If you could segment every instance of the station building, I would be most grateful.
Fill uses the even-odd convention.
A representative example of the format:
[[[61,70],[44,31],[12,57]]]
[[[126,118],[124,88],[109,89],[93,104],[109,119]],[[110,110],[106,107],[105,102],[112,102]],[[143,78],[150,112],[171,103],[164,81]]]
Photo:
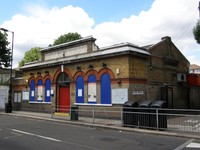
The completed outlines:
[[[68,112],[71,106],[76,105],[80,107],[86,107],[95,106],[99,107],[104,106],[110,107],[121,106],[127,101],[158,100],[165,100],[167,103],[169,108],[187,108],[188,104],[188,100],[187,83],[185,78],[189,70],[189,62],[173,43],[170,37],[164,37],[157,43],[141,47],[131,43],[122,43],[100,48],[95,43],[96,39],[91,36],[55,46],[48,47],[41,50],[41,60],[26,64],[21,69],[23,73],[23,78],[17,79],[14,83],[13,88],[14,94],[20,92],[22,96],[22,99],[20,103],[20,109],[23,110],[27,109],[32,110],[47,110],[56,109],[56,111],[64,112]]]

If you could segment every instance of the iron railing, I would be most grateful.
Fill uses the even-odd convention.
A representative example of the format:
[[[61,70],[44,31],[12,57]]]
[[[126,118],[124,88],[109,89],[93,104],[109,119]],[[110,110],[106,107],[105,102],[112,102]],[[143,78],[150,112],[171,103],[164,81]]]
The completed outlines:
[[[67,110],[68,112],[73,113],[77,113],[78,115],[78,121],[87,122],[97,124],[120,126],[138,128],[142,128],[160,130],[164,130],[182,132],[189,132],[200,133],[200,110],[175,109],[171,109],[151,108],[137,108],[109,107],[92,107],[84,109],[84,107],[82,108],[74,110],[76,111]],[[55,117],[54,112],[53,110],[52,117],[56,118]],[[66,117],[66,119],[70,119],[70,117]]]
[[[45,111],[31,109],[29,108],[25,109],[24,107],[22,111],[31,112],[30,116],[31,115],[46,116],[56,119],[63,119],[71,121],[76,121],[90,123],[95,124],[99,124],[111,126],[121,126],[133,128],[141,128],[153,130],[163,130],[177,132],[181,132],[185,133],[188,132],[194,134],[200,134],[200,110],[176,109],[151,108],[133,108],[127,107],[129,108],[121,107],[100,107],[96,106],[84,107],[77,106],[77,109],[66,108],[58,109],[45,110]]]

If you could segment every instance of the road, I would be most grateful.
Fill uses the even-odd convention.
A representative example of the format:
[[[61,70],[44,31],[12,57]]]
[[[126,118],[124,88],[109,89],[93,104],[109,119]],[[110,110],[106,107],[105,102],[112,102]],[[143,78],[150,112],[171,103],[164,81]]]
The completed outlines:
[[[184,148],[195,140],[185,138],[165,136],[148,134],[144,134],[132,132],[128,132],[113,130],[104,129],[92,127],[87,127],[83,126],[73,125],[63,123],[32,119],[14,116],[0,115],[0,149],[3,150],[134,150],[161,150],[186,149],[190,148]]]

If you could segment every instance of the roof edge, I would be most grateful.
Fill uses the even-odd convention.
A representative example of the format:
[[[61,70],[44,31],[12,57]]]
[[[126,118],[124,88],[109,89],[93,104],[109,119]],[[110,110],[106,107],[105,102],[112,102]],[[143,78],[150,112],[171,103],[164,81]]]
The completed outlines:
[[[77,44],[78,43],[89,41],[94,41],[92,42],[96,41],[95,37],[94,39],[93,36],[86,36],[88,37],[84,37],[77,40],[72,41],[65,43],[64,43],[57,45],[49,47],[44,48],[40,50],[42,52],[56,49],[68,46]]]

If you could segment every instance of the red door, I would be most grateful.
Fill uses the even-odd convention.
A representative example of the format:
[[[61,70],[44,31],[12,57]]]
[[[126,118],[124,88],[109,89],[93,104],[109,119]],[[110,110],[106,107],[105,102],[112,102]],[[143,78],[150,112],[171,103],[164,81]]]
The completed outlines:
[[[59,107],[59,112],[67,112],[68,113],[70,109],[70,87],[68,87],[70,86],[62,87],[63,86],[59,87],[59,105],[58,109]]]

